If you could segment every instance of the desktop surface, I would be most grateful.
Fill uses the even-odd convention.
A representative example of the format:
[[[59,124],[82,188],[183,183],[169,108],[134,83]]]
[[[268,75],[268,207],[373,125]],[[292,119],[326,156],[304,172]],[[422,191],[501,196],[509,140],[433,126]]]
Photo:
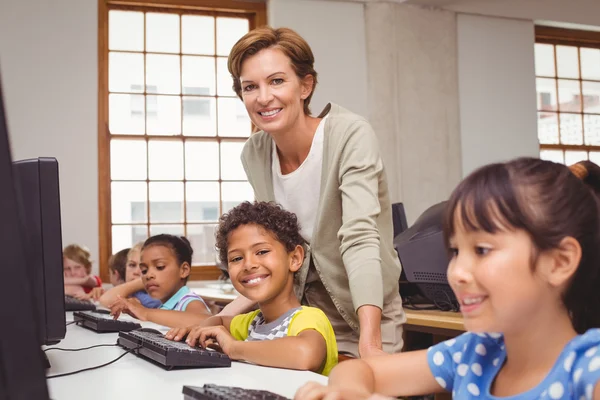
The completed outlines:
[[[177,370],[167,371],[141,358],[128,354],[113,364],[108,366],[74,375],[49,379],[48,386],[52,398],[62,400],[77,399],[96,400],[113,398],[118,399],[183,399],[182,389],[184,385],[193,386],[201,386],[208,384],[235,386],[251,389],[267,390],[292,399],[297,389],[309,381],[316,381],[325,384],[328,378],[312,372],[263,367],[234,361],[230,368],[210,368]],[[125,353],[121,347],[101,347],[75,352],[51,351],[47,352],[51,367],[47,372],[48,376],[65,373],[106,363]],[[78,348],[101,344],[116,344],[118,333],[99,334],[75,325],[68,325],[65,339],[56,347],[65,348]],[[166,328],[147,322],[141,322],[142,326],[166,332]],[[73,321],[73,314],[69,312],[66,318],[68,322]]]

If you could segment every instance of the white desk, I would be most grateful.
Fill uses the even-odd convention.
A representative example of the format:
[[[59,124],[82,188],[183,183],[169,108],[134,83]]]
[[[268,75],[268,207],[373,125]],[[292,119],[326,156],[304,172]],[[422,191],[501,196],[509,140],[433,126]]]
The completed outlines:
[[[201,386],[208,383],[266,390],[291,398],[299,387],[309,381],[316,381],[324,384],[328,381],[324,376],[310,372],[263,367],[232,361],[232,368],[214,368],[165,371],[160,367],[134,355],[128,354],[115,363],[108,366],[70,376],[56,378],[47,380],[52,400],[82,399],[90,400],[119,399],[183,399],[182,389],[184,385]],[[94,366],[113,360],[125,351],[116,345],[115,347],[102,347],[76,352],[50,351],[46,352],[51,365],[48,376],[59,374]],[[66,336],[56,347],[67,348],[79,348],[99,344],[116,344],[118,333],[99,334],[73,324],[68,326]],[[156,324],[149,323],[141,323],[145,327],[159,328]],[[73,316],[70,311],[67,315],[67,322],[73,321]],[[166,328],[160,328],[161,331],[166,332]]]

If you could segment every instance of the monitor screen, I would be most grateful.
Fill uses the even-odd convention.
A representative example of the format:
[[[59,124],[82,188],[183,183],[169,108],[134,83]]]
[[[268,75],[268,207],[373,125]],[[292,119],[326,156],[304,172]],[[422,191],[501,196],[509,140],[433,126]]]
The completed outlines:
[[[25,399],[49,399],[45,378],[39,330],[37,324],[38,320],[33,298],[33,286],[28,278],[26,259],[25,233],[19,210],[13,177],[13,173],[1,83],[0,84],[0,184],[2,188],[0,199],[0,251],[1,256],[0,271],[4,284],[0,290],[0,302],[3,306],[0,312],[2,324],[0,331],[0,400]]]

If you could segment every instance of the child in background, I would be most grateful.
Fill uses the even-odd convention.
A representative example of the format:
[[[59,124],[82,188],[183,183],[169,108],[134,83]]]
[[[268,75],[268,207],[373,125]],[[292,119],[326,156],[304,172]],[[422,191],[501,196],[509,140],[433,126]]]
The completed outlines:
[[[170,330],[165,337],[174,340],[182,340],[187,334],[187,343],[191,346],[198,344],[203,347],[216,343],[232,360],[244,360],[257,364],[275,367],[314,371],[326,375],[337,363],[338,358],[336,341],[333,329],[325,314],[318,308],[301,306],[293,290],[294,273],[302,266],[304,259],[303,241],[296,216],[273,203],[258,202],[254,203],[244,202],[222,216],[217,233],[217,245],[221,260],[226,260],[230,277],[235,289],[248,299],[258,303],[259,310],[233,317],[215,316],[204,321],[199,326]]]
[[[344,362],[332,371],[327,388],[312,382],[299,389],[294,399],[311,400],[327,398],[365,399],[375,392],[389,396],[418,395],[446,391],[459,399],[508,397],[512,399],[600,399],[600,295],[600,223],[599,200],[595,193],[600,187],[600,167],[590,162],[580,163],[570,171],[566,166],[533,158],[523,158],[506,163],[485,166],[469,175],[454,191],[448,203],[444,223],[444,233],[451,258],[448,268],[448,280],[460,303],[467,333],[424,350]]]
[[[117,301],[118,297],[133,298],[140,302],[145,308],[159,308],[162,304],[160,300],[152,298],[144,289],[144,284],[141,277],[141,271],[139,266],[140,260],[141,250],[143,242],[137,244],[126,253],[122,271],[123,281],[119,284],[113,283],[114,287],[105,292],[99,300],[101,305],[108,308]]]
[[[160,301],[163,305],[158,309],[152,309],[145,307],[136,299],[128,299],[119,295],[114,303],[110,305],[111,313],[116,318],[123,312],[143,321],[150,321],[160,325],[171,327],[180,327],[198,323],[210,316],[210,311],[201,297],[191,291],[186,285],[191,269],[191,263],[193,251],[187,238],[164,234],[153,236],[146,240],[142,248],[140,267],[144,287],[150,296]]]
[[[128,248],[119,251],[111,256],[108,262],[110,283],[114,286],[124,283],[125,269],[127,261],[127,255],[130,249]],[[105,292],[104,287],[95,287],[87,294],[82,298],[94,301],[98,301]]]
[[[81,298],[91,292],[94,287],[101,287],[102,283],[101,279],[97,276],[91,274],[92,265],[90,252],[85,248],[75,244],[71,244],[64,248],[63,253],[63,264],[65,295],[68,295]]]

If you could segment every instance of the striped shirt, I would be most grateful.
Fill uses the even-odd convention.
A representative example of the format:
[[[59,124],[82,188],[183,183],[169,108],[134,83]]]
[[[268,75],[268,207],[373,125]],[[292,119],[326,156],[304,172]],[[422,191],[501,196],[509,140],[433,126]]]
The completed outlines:
[[[210,314],[210,310],[202,298],[197,294],[191,291],[187,286],[183,286],[168,300],[159,308],[161,309],[168,310],[181,311],[185,311],[189,303],[196,301],[201,301]]]

